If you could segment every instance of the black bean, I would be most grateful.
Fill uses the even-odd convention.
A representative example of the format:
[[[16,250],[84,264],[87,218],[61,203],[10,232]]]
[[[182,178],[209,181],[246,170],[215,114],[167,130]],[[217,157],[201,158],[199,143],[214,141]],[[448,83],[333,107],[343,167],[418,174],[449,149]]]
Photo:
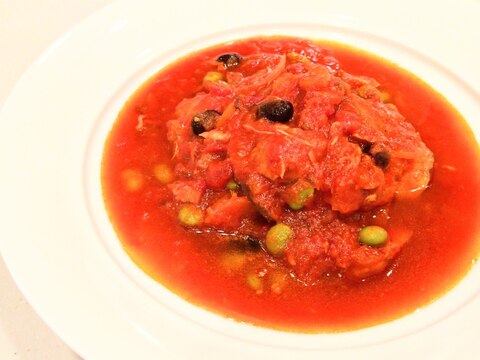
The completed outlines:
[[[373,144],[370,142],[364,139],[359,138],[352,135],[351,135],[349,136],[348,137],[348,141],[355,144],[359,145],[360,148],[363,153],[368,154]]]
[[[388,166],[390,159],[390,155],[385,151],[380,151],[374,154],[373,153],[373,158],[376,165],[382,168],[386,168]]]
[[[376,166],[378,166],[383,169],[387,167],[390,161],[390,156],[388,152],[380,145],[376,143],[373,143],[364,139],[359,138],[353,135],[348,136],[348,141],[355,144],[359,145],[359,146],[363,153],[372,157]]]
[[[287,123],[293,116],[294,110],[291,102],[284,100],[280,99],[266,102],[260,105],[257,110],[256,114],[257,118],[266,118],[273,122]]]
[[[236,235],[232,235],[231,240],[228,244],[228,248],[233,249],[237,251],[245,252],[249,251],[256,252],[261,249],[261,241],[256,238],[252,236],[248,235],[242,235],[238,234]]]
[[[192,117],[191,122],[191,126],[192,130],[195,135],[199,135],[205,131],[209,131],[215,128],[217,119],[221,114],[215,110],[207,110],[197,114]]]
[[[257,251],[261,249],[261,244],[260,240],[249,235],[246,235],[244,238],[246,242],[248,250]]]
[[[238,54],[234,53],[230,53],[228,54],[224,54],[219,56],[216,61],[219,62],[223,63],[225,68],[228,69],[232,69],[238,66],[243,58]]]

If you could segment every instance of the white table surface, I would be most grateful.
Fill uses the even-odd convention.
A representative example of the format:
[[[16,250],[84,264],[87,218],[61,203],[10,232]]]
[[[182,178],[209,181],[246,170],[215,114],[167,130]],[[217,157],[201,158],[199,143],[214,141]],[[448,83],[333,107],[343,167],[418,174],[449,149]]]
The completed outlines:
[[[0,0],[0,108],[18,79],[27,68],[50,43],[76,23],[110,2],[112,0]],[[0,256],[0,360],[28,360],[47,359],[76,360],[80,359],[59,337],[50,330],[30,306],[16,286]]]

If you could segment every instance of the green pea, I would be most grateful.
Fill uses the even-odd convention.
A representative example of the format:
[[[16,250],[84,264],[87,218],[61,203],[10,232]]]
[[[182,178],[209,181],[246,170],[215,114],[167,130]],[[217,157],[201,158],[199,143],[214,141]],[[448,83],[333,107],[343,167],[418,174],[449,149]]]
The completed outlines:
[[[153,172],[156,179],[162,184],[167,184],[173,181],[174,179],[174,173],[170,166],[164,163],[160,163],[156,165],[155,165],[153,169]]]
[[[281,255],[286,248],[289,240],[293,235],[293,230],[287,225],[282,223],[278,223],[269,229],[266,235],[266,242],[265,244],[268,251],[273,255]]]
[[[304,204],[297,202],[293,201],[288,204],[291,209],[294,210],[301,210],[299,209],[303,208]]]
[[[250,274],[247,275],[247,283],[250,288],[257,292],[261,292],[263,285],[262,279],[260,278],[255,274],[250,273]]]
[[[303,207],[310,196],[312,196],[314,192],[314,188],[306,188],[298,193],[297,198],[288,204],[291,209],[296,210],[303,208]]]
[[[361,229],[359,233],[359,241],[365,245],[374,246],[380,246],[384,244],[388,239],[388,235],[387,231],[383,228],[379,226],[371,225],[373,226],[367,226]]]
[[[219,81],[223,79],[223,77],[222,73],[214,71],[210,71],[204,76],[203,81],[210,81],[214,82]]]
[[[232,180],[231,180],[226,184],[226,188],[229,190],[237,190],[239,189],[239,185],[236,181]]]
[[[203,221],[203,214],[202,210],[198,208],[191,204],[184,204],[179,210],[178,214],[178,218],[182,225],[187,226],[196,226],[200,225]]]

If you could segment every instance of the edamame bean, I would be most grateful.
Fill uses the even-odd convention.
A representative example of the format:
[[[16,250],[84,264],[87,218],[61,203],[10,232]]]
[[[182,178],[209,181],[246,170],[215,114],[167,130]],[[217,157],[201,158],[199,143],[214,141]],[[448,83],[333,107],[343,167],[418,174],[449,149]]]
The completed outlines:
[[[203,213],[201,209],[196,207],[192,204],[184,204],[179,210],[178,214],[178,218],[182,225],[190,227],[191,226],[196,226],[200,225],[203,221]]]
[[[223,79],[223,75],[219,72],[213,71],[209,71],[211,72],[207,72],[203,79],[204,83],[206,81],[217,82],[215,81],[220,81]]]
[[[167,184],[173,181],[174,179],[174,174],[170,166],[164,163],[160,163],[156,165],[155,165],[153,169],[153,172],[156,179],[162,184]]]
[[[271,254],[276,256],[281,255],[286,248],[289,240],[293,235],[293,230],[287,225],[282,223],[278,223],[269,229],[266,235],[265,245],[267,249]]]
[[[141,172],[137,170],[133,169],[127,169],[122,171],[121,175],[121,179],[123,183],[125,189],[130,192],[136,192],[142,189],[143,186],[145,181]]]
[[[229,180],[226,185],[226,188],[229,190],[238,190],[240,186],[239,185],[236,181],[233,180]]]
[[[256,274],[250,273],[249,273],[246,278],[248,286],[253,290],[258,293],[260,293],[262,292],[263,284],[262,279],[257,276]]]
[[[288,203],[289,207],[294,210],[298,210],[304,207],[305,203],[306,203],[310,196],[312,196],[314,192],[314,188],[309,187],[311,188],[302,189],[304,190],[300,191],[296,197],[296,199]]]
[[[383,228],[375,225],[370,225],[372,226],[367,226],[361,229],[359,233],[359,241],[363,244],[371,246],[380,246],[384,244],[388,239],[388,235],[387,231]]]

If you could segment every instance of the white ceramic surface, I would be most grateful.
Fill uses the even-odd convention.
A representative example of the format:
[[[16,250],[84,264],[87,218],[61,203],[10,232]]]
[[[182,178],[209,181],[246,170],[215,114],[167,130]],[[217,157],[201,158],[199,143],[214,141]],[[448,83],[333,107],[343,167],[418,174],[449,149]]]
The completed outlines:
[[[478,298],[480,266],[476,266],[461,284],[433,305],[392,323],[356,332],[334,335],[294,335],[239,324],[190,305],[144,275],[124,254],[107,220],[100,197],[99,165],[103,141],[120,107],[137,86],[162,66],[193,50],[219,42],[257,34],[289,34],[337,40],[363,48],[393,60],[421,77],[445,95],[464,114],[479,135],[480,54],[478,49],[480,4],[474,0],[433,2],[338,1],[334,2],[301,0],[294,3],[274,1],[208,2],[116,2],[98,12],[67,32],[43,53],[20,80],[0,114],[0,164],[4,173],[0,193],[5,223],[2,230],[1,251],[17,283],[33,306],[56,332],[81,355],[87,359],[108,358],[122,359],[185,358],[234,359],[270,357],[311,359],[326,356],[330,359],[381,359],[387,352],[392,359],[411,357],[473,359],[477,335],[480,331],[480,302]]]
[[[111,1],[107,0],[86,0],[82,1],[72,0],[44,0],[40,1],[32,0],[0,0],[0,109],[16,82],[21,75],[42,51],[56,38],[64,33],[74,24]],[[18,289],[6,267],[1,257],[0,259],[0,359],[30,360],[47,359],[76,360],[80,359],[41,319]],[[8,210],[2,207],[0,211],[0,217]]]

